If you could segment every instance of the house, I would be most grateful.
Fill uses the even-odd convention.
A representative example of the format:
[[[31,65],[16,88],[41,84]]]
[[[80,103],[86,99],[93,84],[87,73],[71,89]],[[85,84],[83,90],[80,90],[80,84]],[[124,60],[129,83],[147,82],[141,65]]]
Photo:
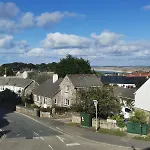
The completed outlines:
[[[130,89],[116,86],[114,88],[113,86],[114,95],[118,97],[120,100],[121,105],[122,103],[122,115],[124,115],[124,118],[128,119],[130,117],[130,113],[134,106],[135,98],[135,94],[136,90],[137,89],[133,88]]]
[[[57,104],[57,100],[61,98],[58,97],[60,96],[59,91],[60,93],[60,89],[59,85],[62,80],[62,78],[58,79],[58,75],[54,74],[53,76],[54,77],[47,80],[34,90],[33,91],[34,102],[37,106],[42,107],[52,107],[52,105]]]
[[[19,78],[13,77],[0,77],[0,91],[5,91],[3,90],[8,89],[14,92],[19,95],[23,94],[23,92],[25,96],[32,93],[32,90],[35,89],[36,85],[37,87],[38,85],[34,80],[28,79]]]
[[[103,84],[118,85],[120,87],[129,88],[133,88],[138,87],[138,88],[144,83],[148,80],[147,79],[146,77],[135,77],[119,76],[101,76],[101,80]]]
[[[150,79],[148,79],[135,93],[135,107],[139,109],[145,110],[146,111],[150,111]]]
[[[51,107],[54,105],[55,105],[63,107],[68,107],[75,103],[77,95],[79,89],[83,88],[98,87],[102,86],[102,83],[98,77],[94,74],[81,74],[67,75],[62,79],[63,78],[58,79],[58,75],[54,74],[52,79],[47,80],[47,81],[42,84],[36,89],[33,91],[34,99],[35,104],[42,107]]]

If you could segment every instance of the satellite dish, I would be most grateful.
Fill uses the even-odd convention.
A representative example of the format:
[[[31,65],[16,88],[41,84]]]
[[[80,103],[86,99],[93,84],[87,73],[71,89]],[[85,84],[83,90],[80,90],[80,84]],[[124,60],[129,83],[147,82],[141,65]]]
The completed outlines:
[[[25,79],[28,77],[28,73],[25,71],[24,71],[22,77],[23,75],[24,80]]]

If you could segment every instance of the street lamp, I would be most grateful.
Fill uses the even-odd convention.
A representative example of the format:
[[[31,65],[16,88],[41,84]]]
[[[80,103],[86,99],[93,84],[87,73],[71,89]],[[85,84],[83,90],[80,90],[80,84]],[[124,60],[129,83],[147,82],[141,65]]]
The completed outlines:
[[[98,101],[97,100],[93,100],[96,110],[96,132],[98,129],[97,116],[97,109]]]

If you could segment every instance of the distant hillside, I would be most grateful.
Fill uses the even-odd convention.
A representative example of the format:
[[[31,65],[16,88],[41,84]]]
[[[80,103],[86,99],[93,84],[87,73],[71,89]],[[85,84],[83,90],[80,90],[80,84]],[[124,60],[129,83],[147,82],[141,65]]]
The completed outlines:
[[[29,71],[31,70],[42,71],[40,72],[45,71],[54,71],[57,64],[58,63],[53,62],[53,63],[44,64],[46,63],[39,64],[35,64],[29,63],[30,64],[19,62],[13,62],[15,63],[10,63],[1,65],[2,68],[10,68],[14,70],[12,71]]]

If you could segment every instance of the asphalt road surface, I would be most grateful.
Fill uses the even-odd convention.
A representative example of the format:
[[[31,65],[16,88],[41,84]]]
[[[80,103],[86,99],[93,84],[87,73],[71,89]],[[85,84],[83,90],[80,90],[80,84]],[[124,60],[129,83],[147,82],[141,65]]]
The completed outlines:
[[[43,125],[25,116],[14,112],[8,112],[8,111],[4,109],[0,109],[0,128],[2,135],[0,141],[0,150],[126,150],[129,148],[115,146],[107,144],[92,141],[79,137],[62,133],[61,131],[57,131],[56,129]]]

